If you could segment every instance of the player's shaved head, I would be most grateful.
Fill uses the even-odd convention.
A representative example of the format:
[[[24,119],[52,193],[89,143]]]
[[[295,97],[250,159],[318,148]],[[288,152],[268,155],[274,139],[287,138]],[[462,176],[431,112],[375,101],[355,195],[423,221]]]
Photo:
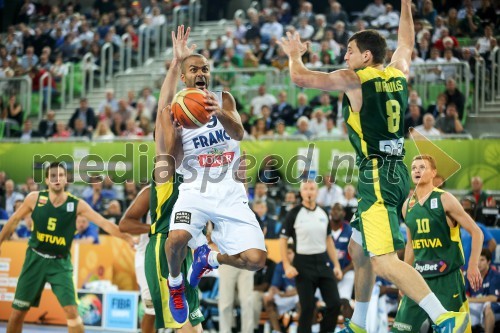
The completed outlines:
[[[187,69],[186,67],[190,60],[190,59],[197,58],[202,59],[206,62],[208,63],[207,59],[202,55],[197,53],[195,53],[186,57],[181,63],[181,73],[185,74]]]

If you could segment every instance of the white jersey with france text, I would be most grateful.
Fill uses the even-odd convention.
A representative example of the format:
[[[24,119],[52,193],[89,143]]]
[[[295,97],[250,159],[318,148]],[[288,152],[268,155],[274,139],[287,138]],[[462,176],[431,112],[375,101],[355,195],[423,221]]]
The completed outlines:
[[[237,170],[240,156],[240,143],[230,137],[216,116],[212,116],[211,120],[202,127],[195,129],[182,129],[182,141],[184,153],[184,159],[181,166],[176,171],[184,176],[180,189],[193,188],[199,188],[203,184],[209,185],[229,181],[234,179],[234,174]],[[217,97],[219,104],[222,104],[222,92],[213,92]]]

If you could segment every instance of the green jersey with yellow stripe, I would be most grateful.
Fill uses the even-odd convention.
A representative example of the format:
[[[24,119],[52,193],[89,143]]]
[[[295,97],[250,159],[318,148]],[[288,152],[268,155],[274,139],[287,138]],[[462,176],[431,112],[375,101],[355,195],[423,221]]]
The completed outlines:
[[[164,234],[168,234],[170,225],[170,220],[173,207],[177,199],[179,192],[179,186],[182,182],[182,176],[176,173],[173,178],[165,183],[157,185],[155,181],[151,181],[150,194],[150,201],[151,223],[150,236],[159,233]]]
[[[68,256],[70,252],[72,243],[76,230],[77,205],[80,199],[67,192],[67,198],[65,202],[57,207],[53,206],[49,198],[49,190],[45,191],[40,191],[38,196],[36,205],[31,215],[33,222],[33,230],[28,245],[32,248],[46,254],[60,256]]]
[[[343,105],[343,113],[348,132],[349,138],[356,151],[358,165],[367,157],[377,155],[382,157],[389,156],[404,156],[404,114],[408,104],[408,89],[405,75],[399,70],[393,67],[388,67],[382,70],[371,67],[355,70],[361,82],[362,96],[363,100],[360,112],[352,112],[348,97],[344,94]]]
[[[460,226],[450,227],[447,221],[447,217],[441,201],[441,195],[446,192],[439,189],[435,188],[430,195],[421,206],[416,199],[412,197],[408,204],[405,222],[410,231],[414,256],[414,268],[427,278],[443,275],[460,268],[464,263],[464,259],[460,236]]]

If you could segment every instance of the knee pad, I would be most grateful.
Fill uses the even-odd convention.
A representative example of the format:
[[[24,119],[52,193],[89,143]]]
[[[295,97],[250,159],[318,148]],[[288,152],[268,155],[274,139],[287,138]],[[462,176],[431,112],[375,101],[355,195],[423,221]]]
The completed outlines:
[[[149,315],[155,315],[155,312],[153,303],[151,299],[143,299],[144,309],[145,307],[145,313]]]

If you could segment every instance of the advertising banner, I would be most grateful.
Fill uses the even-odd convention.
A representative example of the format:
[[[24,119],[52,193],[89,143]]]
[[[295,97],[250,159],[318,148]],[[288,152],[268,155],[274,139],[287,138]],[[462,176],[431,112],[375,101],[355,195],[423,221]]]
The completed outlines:
[[[135,330],[137,327],[138,318],[137,314],[138,310],[138,300],[139,292],[113,292],[106,294],[104,310],[104,328],[109,329],[131,329]]]

